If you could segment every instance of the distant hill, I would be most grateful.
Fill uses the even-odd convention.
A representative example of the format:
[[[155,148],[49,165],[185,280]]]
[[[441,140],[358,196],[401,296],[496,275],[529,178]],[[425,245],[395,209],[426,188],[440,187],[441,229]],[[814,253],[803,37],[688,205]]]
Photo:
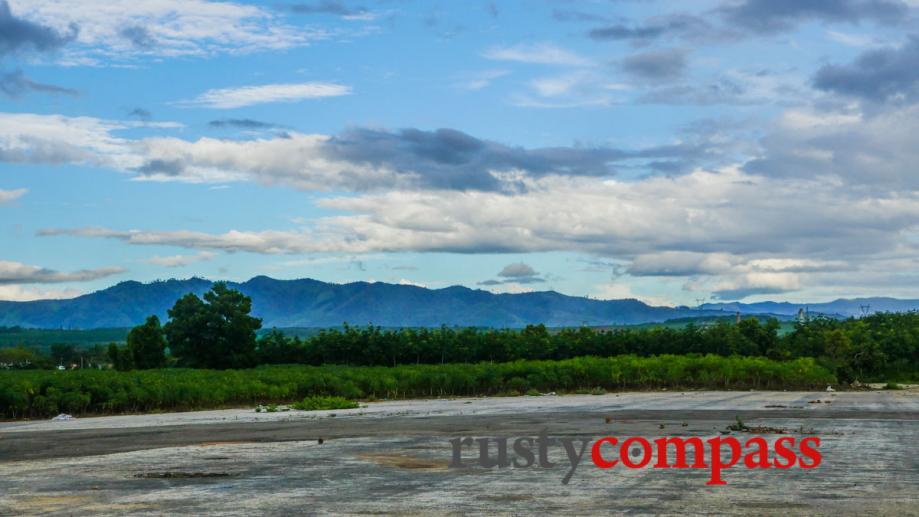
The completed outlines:
[[[344,322],[360,325],[371,323],[383,326],[441,326],[521,327],[529,324],[543,323],[548,326],[613,325],[659,322],[674,318],[706,315],[696,309],[651,306],[633,299],[603,301],[563,295],[552,291],[517,294],[498,294],[457,286],[440,289],[428,289],[415,286],[359,282],[344,284],[333,284],[310,279],[280,280],[259,276],[246,282],[228,284],[253,298],[253,314],[262,318],[265,327],[322,327],[339,326]],[[159,281],[146,284],[132,281],[120,283],[110,288],[68,300],[45,300],[26,302],[0,302],[0,326],[17,326],[52,329],[126,327],[142,323],[146,315],[155,314],[165,321],[167,311],[177,299],[189,292],[200,295],[210,288],[211,280],[194,279]]]
[[[515,294],[498,294],[457,286],[440,289],[428,289],[415,286],[359,282],[344,284],[333,284],[310,279],[280,280],[259,276],[245,282],[228,284],[253,298],[253,314],[262,318],[264,327],[332,327],[347,322],[358,325],[370,323],[386,327],[413,326],[417,327],[452,326],[521,327],[529,324],[543,323],[551,327],[625,325],[660,322],[677,318],[691,318],[740,313],[775,315],[785,318],[793,316],[805,305],[771,302],[748,304],[705,304],[702,309],[683,307],[654,307],[634,299],[598,300],[563,295],[553,291]],[[211,287],[212,281],[195,278],[144,283],[130,281],[70,300],[43,300],[27,302],[0,302],[0,325],[52,329],[86,329],[130,327],[142,323],[146,316],[155,314],[165,321],[167,311],[178,298],[190,292],[201,295]],[[859,305],[871,305],[871,311],[902,311],[919,309],[919,300],[899,300],[888,298],[869,298],[808,305],[810,312],[848,316],[860,314]]]
[[[795,316],[802,307],[812,314],[819,314],[846,317],[862,315],[862,306],[870,313],[879,312],[902,312],[919,310],[919,300],[905,300],[886,297],[870,297],[868,298],[840,299],[829,302],[820,303],[798,304],[786,302],[774,302],[770,301],[746,304],[741,302],[703,304],[701,309],[734,312],[738,311],[744,314],[757,314],[766,313],[787,316]]]

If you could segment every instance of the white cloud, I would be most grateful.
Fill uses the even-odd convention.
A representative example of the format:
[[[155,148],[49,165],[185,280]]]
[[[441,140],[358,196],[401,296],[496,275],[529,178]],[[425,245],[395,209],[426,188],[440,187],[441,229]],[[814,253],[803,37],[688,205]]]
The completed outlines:
[[[495,70],[485,70],[477,72],[465,74],[457,83],[458,88],[469,91],[476,91],[481,90],[489,86],[495,80],[511,73],[506,70],[497,69]]]
[[[173,268],[187,266],[197,262],[208,261],[214,258],[216,253],[204,251],[194,255],[153,256],[146,261],[151,264]]]
[[[513,252],[568,251],[622,262],[632,276],[671,276],[685,279],[687,288],[738,296],[856,281],[853,272],[883,284],[883,278],[899,278],[902,289],[902,273],[872,269],[882,256],[888,265],[916,253],[919,240],[919,196],[914,169],[919,106],[878,113],[789,111],[779,119],[757,152],[760,157],[744,165],[666,177],[648,176],[629,181],[611,179],[605,165],[632,155],[624,151],[568,148],[530,150],[500,145],[454,131],[392,133],[373,129],[333,136],[290,133],[287,138],[232,140],[155,137],[131,140],[117,135],[130,124],[82,117],[17,114],[0,115],[0,159],[13,162],[88,163],[130,172],[143,179],[209,182],[254,181],[311,190],[336,190],[348,193],[319,199],[319,207],[340,213],[305,222],[302,229],[209,233],[170,229],[74,229],[44,232],[119,239],[131,244],[169,246],[206,251],[238,251],[274,254],[424,252]],[[423,182],[419,163],[445,178],[456,178],[455,171],[482,173],[497,184],[478,189]],[[436,168],[459,159],[467,169]]]
[[[80,28],[75,41],[66,47],[61,58],[65,64],[99,64],[115,58],[128,58],[140,55],[163,56],[206,56],[221,53],[240,53],[284,49],[303,45],[330,36],[327,32],[320,29],[288,26],[277,13],[263,7],[233,2],[198,0],[160,0],[152,1],[118,0],[9,0],[13,11],[23,18],[55,28],[66,34],[73,23]]]
[[[914,164],[919,163],[919,104],[865,114],[855,111],[823,112],[800,110],[788,112],[778,119],[770,133],[763,140],[761,154],[745,166],[749,171],[766,175],[796,178],[814,178],[885,190],[897,189],[907,192],[919,189],[919,175]]]
[[[111,267],[95,269],[87,269],[71,272],[62,272],[11,261],[0,261],[0,285],[18,284],[49,283],[81,282],[94,280],[125,272],[125,268]]]
[[[398,282],[399,285],[406,285],[424,288],[427,288],[427,284],[415,282],[404,278],[401,278]]]
[[[515,93],[511,97],[512,104],[522,107],[544,108],[607,107],[624,101],[622,90],[626,88],[623,84],[610,83],[608,79],[594,71],[581,69],[561,74],[536,78],[528,82],[529,90]]]
[[[45,299],[69,299],[79,296],[84,293],[77,290],[71,289],[40,289],[28,288],[18,285],[0,285],[0,300],[9,301],[29,301]]]
[[[858,48],[875,47],[883,46],[883,42],[878,39],[874,36],[865,34],[856,34],[826,29],[826,33],[829,39],[847,46]]]
[[[132,149],[133,141],[114,135],[117,131],[140,127],[155,129],[171,129],[183,127],[179,124],[166,122],[154,123],[130,121],[115,121],[86,117],[68,117],[61,115],[44,115],[25,113],[0,113],[0,161],[19,163],[70,163],[102,166],[125,170],[142,165],[143,159]]]
[[[353,92],[350,87],[334,83],[316,82],[301,83],[272,84],[231,88],[213,89],[206,91],[193,100],[183,101],[176,104],[189,107],[199,107],[219,109],[230,109],[259,104],[279,102],[294,102],[299,100],[349,95]]]
[[[23,189],[8,190],[4,190],[0,189],[0,204],[8,203],[17,199],[21,197],[26,194],[29,190],[23,188]]]
[[[483,57],[493,60],[525,63],[532,64],[574,66],[588,66],[592,64],[590,60],[573,52],[561,48],[549,43],[524,43],[518,45],[502,47],[493,47],[483,52]]]
[[[714,172],[700,171],[673,178],[652,177],[633,182],[553,176],[527,181],[527,191],[517,194],[451,191],[394,192],[330,198],[319,201],[319,206],[345,213],[317,219],[306,229],[291,231],[233,231],[217,234],[183,231],[85,229],[46,231],[46,235],[63,234],[113,238],[132,244],[176,246],[191,249],[237,251],[273,254],[423,252],[479,253],[565,251],[609,258],[626,264],[629,276],[668,276],[686,279],[686,289],[716,293],[723,298],[789,291],[820,284],[827,275],[857,272],[884,256],[902,260],[916,254],[919,231],[919,193],[878,194],[848,191],[846,187],[818,181],[775,179],[751,176],[733,168]]]

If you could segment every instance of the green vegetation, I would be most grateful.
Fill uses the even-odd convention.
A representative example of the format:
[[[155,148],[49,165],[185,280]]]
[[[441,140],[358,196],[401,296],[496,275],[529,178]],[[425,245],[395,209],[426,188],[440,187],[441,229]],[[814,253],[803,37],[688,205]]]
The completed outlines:
[[[83,330],[69,329],[33,329],[18,327],[6,327],[0,326],[0,348],[26,345],[31,348],[36,348],[42,351],[48,351],[51,345],[71,345],[84,348],[99,344],[106,344],[111,342],[124,343],[130,328],[107,328]]]
[[[888,390],[899,390],[903,388],[895,382],[891,381],[887,382],[883,388],[883,389]]]
[[[294,409],[308,411],[342,409],[354,409],[359,407],[358,403],[340,396],[308,396],[300,402],[294,403],[290,407]]]
[[[505,362],[521,360],[560,360],[588,356],[606,357],[630,354],[644,357],[665,354],[713,354],[727,357],[735,355],[783,360],[812,357],[843,381],[914,377],[919,370],[919,312],[881,313],[859,319],[838,320],[822,318],[796,323],[792,332],[781,335],[779,322],[773,319],[761,322],[756,318],[745,319],[738,323],[723,318],[698,326],[691,322],[682,327],[626,328],[600,330],[584,327],[553,332],[541,325],[533,325],[521,330],[461,328],[417,329],[384,329],[372,326],[324,330],[308,339],[290,338],[275,329],[260,339],[256,353],[258,364],[345,364],[371,366],[389,366],[412,364],[475,363],[486,361]]]
[[[163,327],[172,353],[178,360],[178,365],[196,368],[232,368],[249,367],[255,365],[256,332],[261,326],[261,320],[250,316],[252,300],[236,290],[229,289],[225,283],[218,282],[203,296],[203,300],[191,292],[178,300],[173,308],[168,311],[170,321]]]
[[[392,367],[304,366],[275,366],[241,370],[201,370],[174,368],[122,372],[111,370],[85,370],[67,371],[31,370],[11,371],[0,374],[0,415],[6,418],[44,417],[66,412],[71,414],[141,412],[164,410],[184,410],[298,401],[308,396],[336,396],[348,399],[470,396],[525,393],[529,390],[571,392],[582,390],[610,390],[676,388],[721,389],[816,389],[836,381],[833,374],[808,357],[786,362],[750,357],[722,357],[714,355],[666,355],[650,357],[624,355],[610,358],[588,357],[557,361],[519,361],[508,363],[409,365]]]
[[[113,344],[80,350],[73,345],[52,344],[49,355],[24,347],[0,348],[0,367],[13,370],[0,375],[0,416],[11,418],[50,416],[62,412],[76,414],[212,408],[230,405],[297,402],[298,407],[335,409],[355,399],[543,393],[551,391],[601,394],[609,390],[672,388],[741,389],[813,389],[833,383],[858,380],[915,378],[919,368],[919,312],[877,314],[859,319],[838,320],[822,318],[796,323],[792,331],[782,335],[779,321],[750,318],[737,322],[726,319],[651,328],[567,329],[551,331],[541,324],[520,329],[428,328],[383,329],[373,326],[321,330],[307,338],[289,337],[275,328],[257,339],[261,321],[251,316],[251,299],[217,282],[202,298],[190,293],[177,301],[164,326],[154,315],[128,333],[126,346]],[[76,371],[49,370],[60,365],[83,365]],[[92,370],[111,364],[115,370]]]

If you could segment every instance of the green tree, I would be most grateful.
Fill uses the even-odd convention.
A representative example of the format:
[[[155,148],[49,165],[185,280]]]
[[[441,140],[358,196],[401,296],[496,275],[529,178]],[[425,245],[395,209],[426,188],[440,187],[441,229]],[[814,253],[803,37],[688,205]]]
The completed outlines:
[[[157,316],[153,315],[148,317],[144,324],[134,327],[127,336],[127,350],[131,357],[135,368],[142,369],[160,368],[164,366],[166,361],[165,353],[166,343],[165,335]]]
[[[251,316],[251,299],[237,290],[229,289],[225,283],[217,282],[203,297],[203,301],[194,294],[189,294],[178,300],[168,312],[170,320],[164,327],[171,353],[178,358],[181,365],[190,367],[223,369],[230,368],[243,368],[253,366],[256,361],[256,332],[261,326],[261,320]]]
[[[120,347],[115,343],[109,343],[108,348],[107,355],[112,364],[112,367],[120,371],[125,371],[133,369],[133,359],[130,353],[126,347]]]

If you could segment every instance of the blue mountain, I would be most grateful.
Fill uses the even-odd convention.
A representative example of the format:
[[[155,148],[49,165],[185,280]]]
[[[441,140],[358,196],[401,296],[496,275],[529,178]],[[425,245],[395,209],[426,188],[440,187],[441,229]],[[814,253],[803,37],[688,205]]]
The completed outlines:
[[[245,282],[228,284],[252,298],[254,315],[262,318],[264,327],[321,327],[338,326],[345,322],[361,325],[370,323],[383,326],[441,326],[519,327],[539,323],[554,326],[637,324],[700,315],[700,311],[687,308],[655,307],[633,299],[603,301],[563,295],[554,291],[517,294],[498,294],[456,286],[440,289],[428,289],[416,286],[361,282],[336,284],[309,279],[281,280],[260,276]],[[193,278],[145,283],[127,281],[103,290],[66,300],[42,300],[26,302],[0,302],[0,326],[18,326],[36,328],[98,328],[131,326],[141,323],[148,315],[156,314],[163,320],[176,300],[187,293],[204,294],[213,284],[209,280]]]

